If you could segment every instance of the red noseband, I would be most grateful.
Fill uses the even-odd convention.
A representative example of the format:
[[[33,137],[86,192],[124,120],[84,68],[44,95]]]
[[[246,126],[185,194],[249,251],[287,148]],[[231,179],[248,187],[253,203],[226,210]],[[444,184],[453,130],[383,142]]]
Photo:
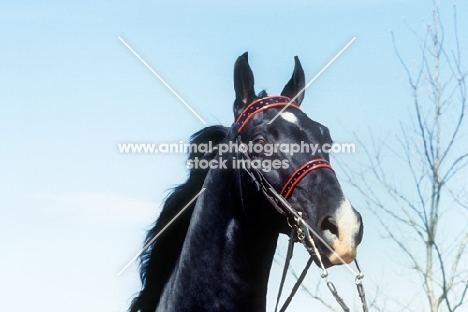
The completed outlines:
[[[294,172],[290,177],[283,187],[280,194],[285,198],[288,199],[291,195],[296,185],[309,173],[314,170],[321,168],[326,168],[334,171],[329,162],[324,159],[315,159],[308,162]]]

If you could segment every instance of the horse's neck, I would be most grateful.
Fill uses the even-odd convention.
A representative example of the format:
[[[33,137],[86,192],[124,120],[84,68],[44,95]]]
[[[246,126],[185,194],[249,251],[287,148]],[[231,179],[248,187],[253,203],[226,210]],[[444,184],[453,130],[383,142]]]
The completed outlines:
[[[172,275],[166,286],[161,299],[160,310],[221,311],[260,311],[265,310],[266,302],[266,293],[269,273],[276,246],[278,233],[272,230],[273,225],[250,220],[242,210],[257,209],[261,207],[254,207],[244,198],[243,206],[239,199],[233,199],[239,194],[235,188],[235,183],[221,183],[209,180],[205,185],[206,189],[199,199],[193,213],[190,225],[180,258]]]

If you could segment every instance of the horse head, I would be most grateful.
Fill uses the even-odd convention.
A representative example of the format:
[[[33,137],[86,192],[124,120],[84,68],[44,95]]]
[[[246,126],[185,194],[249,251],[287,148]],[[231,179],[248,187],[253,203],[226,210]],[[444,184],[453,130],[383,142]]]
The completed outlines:
[[[321,238],[316,243],[326,267],[344,262],[349,263],[355,259],[357,247],[362,240],[363,230],[362,218],[344,194],[333,169],[329,164],[329,151],[332,141],[328,128],[311,119],[299,108],[304,98],[305,77],[300,61],[295,56],[295,66],[292,76],[279,97],[265,97],[265,92],[257,96],[254,90],[254,77],[248,62],[248,56],[246,52],[236,60],[234,72],[234,83],[236,98],[234,104],[234,115],[240,136],[251,162],[256,163],[264,177],[275,190],[283,195],[290,205],[300,213],[304,221]],[[281,232],[287,233],[288,220],[282,218]]]

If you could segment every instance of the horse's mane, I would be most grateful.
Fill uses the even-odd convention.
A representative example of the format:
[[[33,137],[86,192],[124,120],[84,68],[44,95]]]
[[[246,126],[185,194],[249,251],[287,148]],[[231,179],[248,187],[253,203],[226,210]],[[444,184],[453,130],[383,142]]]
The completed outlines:
[[[142,283],[142,289],[133,300],[129,311],[154,312],[158,304],[164,286],[171,274],[179,257],[188,228],[190,220],[196,200],[175,220],[153,244],[148,248],[144,252],[140,257],[140,276]],[[145,245],[201,190],[207,173],[209,169],[200,169],[194,168],[190,170],[188,179],[185,183],[175,187],[165,200],[162,210],[159,217],[152,228],[148,232],[145,241]],[[221,126],[211,126],[203,129],[191,136],[190,143],[199,146],[199,144],[206,144],[211,141],[213,146],[220,143],[228,134],[229,128]],[[202,158],[209,159],[215,156],[215,153],[207,154],[192,150],[188,159]]]

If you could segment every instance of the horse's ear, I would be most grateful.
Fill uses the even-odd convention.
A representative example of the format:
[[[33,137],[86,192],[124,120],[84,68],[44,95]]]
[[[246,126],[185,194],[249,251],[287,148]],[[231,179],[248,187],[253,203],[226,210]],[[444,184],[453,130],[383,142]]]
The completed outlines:
[[[239,56],[235,64],[234,69],[234,86],[236,97],[234,104],[234,113],[236,119],[248,103],[253,101],[255,97],[254,84],[254,77],[251,69],[248,63],[248,52],[245,52],[243,55]]]
[[[305,86],[305,77],[304,72],[298,57],[295,55],[295,67],[291,78],[289,82],[285,86],[281,94],[281,95],[286,96],[292,99],[297,96],[295,101],[298,106],[300,105],[304,97],[304,90],[298,97],[297,95]]]

